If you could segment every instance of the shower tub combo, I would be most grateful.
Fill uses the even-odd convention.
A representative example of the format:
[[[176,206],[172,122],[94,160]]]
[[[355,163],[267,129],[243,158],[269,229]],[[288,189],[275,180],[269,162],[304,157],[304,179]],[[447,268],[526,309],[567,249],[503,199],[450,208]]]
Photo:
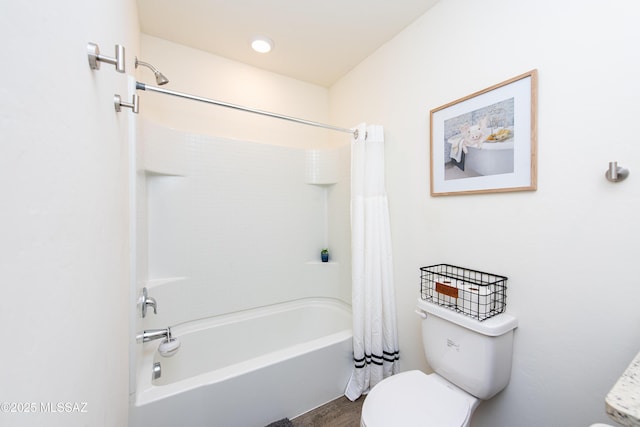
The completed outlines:
[[[316,268],[305,254],[311,242],[319,241],[331,233],[316,226],[325,219],[328,199],[324,181],[321,187],[302,186],[296,178],[302,175],[305,161],[304,151],[203,135],[192,135],[147,123],[138,117],[140,147],[131,163],[151,173],[138,176],[136,221],[141,221],[132,242],[138,241],[131,253],[147,253],[135,261],[138,271],[148,275],[130,284],[137,292],[139,283],[193,274],[191,286],[206,288],[208,295],[200,294],[194,320],[187,320],[191,307],[184,303],[185,288],[181,287],[175,296],[169,291],[161,301],[171,301],[170,310],[184,317],[174,321],[166,314],[165,330],[146,331],[150,341],[139,344],[132,359],[130,426],[260,427],[286,417],[292,418],[343,395],[353,366],[351,306],[345,302],[337,268]],[[149,91],[352,134],[353,130],[249,108],[135,82],[135,91]],[[233,271],[219,271],[219,267],[239,264],[232,254],[238,254],[246,264],[257,264],[270,280],[250,281],[257,289],[256,297],[242,305],[245,288]],[[264,229],[284,231],[279,237],[280,258],[264,266],[260,248],[272,248],[271,230],[267,238],[257,239]],[[171,357],[162,357],[158,351],[160,336],[180,340],[180,350]],[[233,243],[232,249],[223,253],[206,238]],[[202,308],[210,298],[215,298],[216,290],[226,293],[222,301],[215,301],[209,311]],[[331,197],[338,209],[348,207],[348,198]],[[158,319],[145,322],[138,318],[134,322],[137,333],[143,323],[157,325]],[[257,218],[253,212],[258,208],[267,212]],[[249,245],[254,249],[248,256],[243,249]],[[219,261],[214,267],[209,261],[214,257]],[[160,286],[151,293],[158,297]],[[239,305],[246,309],[230,312]],[[264,197],[273,189],[274,197]],[[193,259],[185,254],[200,254]],[[297,230],[308,230],[305,236]]]
[[[185,323],[171,328],[172,334],[182,342],[179,352],[170,358],[161,357],[157,351],[158,341],[145,343],[140,367],[138,371],[135,401],[130,417],[130,426],[135,427],[151,425],[155,427],[187,425],[192,427],[217,426],[252,427],[266,425],[275,420],[296,416],[341,396],[351,373],[352,355],[351,307],[340,300],[328,298],[307,298]],[[156,373],[160,370],[160,377],[153,380],[154,364]]]

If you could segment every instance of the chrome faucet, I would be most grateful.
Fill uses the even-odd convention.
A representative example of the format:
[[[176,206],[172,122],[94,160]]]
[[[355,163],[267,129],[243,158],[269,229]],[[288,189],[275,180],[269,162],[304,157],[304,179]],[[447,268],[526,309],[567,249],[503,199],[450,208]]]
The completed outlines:
[[[156,329],[146,330],[136,335],[136,341],[139,343],[145,343],[154,340],[164,338],[158,347],[158,353],[164,357],[171,357],[177,353],[181,344],[177,338],[172,338],[171,328],[169,327],[163,329]]]
[[[141,343],[152,341],[157,339],[166,338],[167,340],[171,340],[171,332],[170,328],[165,328],[163,329],[156,329],[144,330],[143,332],[136,335],[136,342]]]
[[[144,287],[142,291],[142,295],[140,299],[142,317],[145,318],[147,313],[147,306],[149,306],[153,307],[154,314],[157,314],[157,303],[155,299],[156,298],[150,297],[148,296],[148,292],[146,287]]]

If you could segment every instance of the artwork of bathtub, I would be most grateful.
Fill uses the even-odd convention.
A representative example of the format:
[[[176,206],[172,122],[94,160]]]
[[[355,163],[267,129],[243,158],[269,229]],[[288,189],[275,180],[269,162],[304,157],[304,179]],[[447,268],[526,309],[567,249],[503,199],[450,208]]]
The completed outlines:
[[[465,169],[469,168],[484,176],[509,173],[514,173],[514,145],[513,138],[504,142],[498,142],[494,143],[484,142],[481,144],[481,148],[473,147],[469,147],[465,157]]]
[[[135,400],[130,412],[130,427],[173,427],[178,426],[201,427],[260,427],[282,418],[291,418],[308,411],[342,395],[351,372],[352,364],[351,307],[340,300],[325,298],[308,298],[299,300],[190,322],[172,327],[173,336],[181,341],[180,351],[171,358],[163,358],[157,353],[158,341],[145,342],[142,361],[138,369]],[[161,378],[152,381],[152,366],[159,361],[161,365]]]

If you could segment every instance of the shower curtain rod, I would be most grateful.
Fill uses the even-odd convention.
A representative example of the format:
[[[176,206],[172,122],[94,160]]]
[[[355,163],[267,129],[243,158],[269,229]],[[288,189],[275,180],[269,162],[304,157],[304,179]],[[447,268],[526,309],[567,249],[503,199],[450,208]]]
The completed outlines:
[[[274,113],[268,111],[260,110],[216,100],[188,94],[170,90],[154,86],[139,82],[136,82],[136,90],[151,91],[174,96],[198,101],[243,111],[281,119],[308,125],[352,134],[356,140],[358,137],[358,130],[343,128],[321,123],[298,118]]]

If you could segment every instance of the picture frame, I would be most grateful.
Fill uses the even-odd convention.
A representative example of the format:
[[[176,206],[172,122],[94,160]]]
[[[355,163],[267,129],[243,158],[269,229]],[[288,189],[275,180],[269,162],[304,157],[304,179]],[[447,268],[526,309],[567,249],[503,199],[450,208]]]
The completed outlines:
[[[521,191],[535,191],[537,186],[537,71],[535,69],[434,109],[430,110],[430,147],[431,177],[430,188],[431,196],[440,196]]]

